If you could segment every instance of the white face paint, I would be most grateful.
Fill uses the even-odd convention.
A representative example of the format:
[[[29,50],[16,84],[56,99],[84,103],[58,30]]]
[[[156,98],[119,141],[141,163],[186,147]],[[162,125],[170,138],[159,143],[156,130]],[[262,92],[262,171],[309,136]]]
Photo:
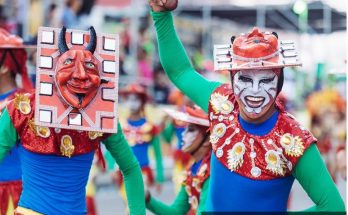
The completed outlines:
[[[126,99],[125,102],[126,107],[130,110],[131,113],[136,113],[140,110],[142,103],[141,99],[135,94],[129,94]]]
[[[259,114],[268,104],[273,103],[276,97],[277,91],[278,77],[274,71],[270,70],[247,70],[243,71],[236,73],[233,79],[233,87],[234,93],[237,98],[241,100],[244,105],[247,112]]]
[[[196,149],[191,149],[194,147],[192,147],[196,141],[195,141],[197,138],[199,133],[199,129],[196,128],[192,126],[188,125],[185,130],[183,134],[183,142],[184,144],[182,148],[182,151],[190,153],[188,152],[190,152],[194,150]]]

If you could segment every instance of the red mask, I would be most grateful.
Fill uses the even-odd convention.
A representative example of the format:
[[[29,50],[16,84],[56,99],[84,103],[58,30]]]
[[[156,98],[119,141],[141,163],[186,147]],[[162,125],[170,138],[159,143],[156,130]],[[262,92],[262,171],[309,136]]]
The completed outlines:
[[[91,29],[91,39],[90,43],[86,49],[78,50],[69,50],[66,45],[65,38],[65,30],[61,32],[60,40],[59,49],[62,54],[57,62],[57,66],[55,78],[57,84],[58,90],[65,101],[70,105],[75,108],[80,109],[86,107],[92,100],[96,95],[100,86],[101,82],[100,75],[98,69],[98,60],[94,57],[93,53],[95,48],[95,40]]]

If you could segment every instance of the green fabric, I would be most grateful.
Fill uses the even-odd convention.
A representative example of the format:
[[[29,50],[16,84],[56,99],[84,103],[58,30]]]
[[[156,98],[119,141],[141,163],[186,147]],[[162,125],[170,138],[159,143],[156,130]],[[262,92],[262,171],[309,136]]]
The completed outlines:
[[[172,16],[170,12],[152,12],[152,15],[154,22],[157,35],[159,51],[161,63],[165,71],[169,78],[174,84],[179,89],[195,103],[207,112],[208,108],[208,103],[211,93],[222,83],[209,81],[202,76],[193,68],[182,44],[178,37],[174,28]]]
[[[176,34],[174,27],[172,15],[170,12],[151,12],[157,34],[160,58],[162,65],[171,81],[187,96],[203,109],[207,111],[208,104],[211,94],[221,83],[208,81],[194,70],[180,41]],[[344,210],[344,206],[343,201],[339,194],[337,189],[332,180],[321,158],[316,146],[311,146],[302,157],[296,166],[293,174],[303,187],[316,206],[308,209],[314,211],[330,211],[335,210],[340,211]]]
[[[142,176],[140,167],[129,146],[123,135],[122,130],[119,123],[118,126],[118,133],[111,136],[104,141],[106,147],[114,158],[118,164],[123,174],[126,188],[129,210],[130,208],[130,214],[135,215],[145,214],[144,191]],[[12,147],[14,147],[17,141],[17,132],[13,125],[9,115],[7,109],[1,114],[0,123],[0,161],[5,157]]]
[[[123,175],[125,185],[128,204],[129,209],[131,214],[145,214],[144,191],[143,181],[142,176],[141,170],[138,162],[133,154],[131,149],[128,144],[123,134],[120,124],[118,124],[118,133],[111,136],[105,140],[103,142],[107,149],[115,160],[119,167]]]
[[[151,143],[153,147],[154,151],[156,166],[156,180],[158,183],[162,183],[164,180],[163,162],[161,149],[159,137],[157,134],[152,140]]]
[[[171,144],[171,141],[174,134],[175,128],[173,122],[169,122],[171,123],[168,123],[161,133],[161,137],[165,140],[166,143]]]
[[[7,154],[11,149],[13,147],[14,147],[17,141],[18,137],[16,130],[13,125],[8,112],[6,108],[2,113],[0,119],[0,162],[2,161]]]
[[[160,201],[152,197],[145,207],[155,214],[160,215],[184,215],[188,212],[190,208],[189,199],[184,186],[182,184],[181,188],[174,201],[171,205],[167,205]],[[205,204],[208,192],[209,178],[204,182],[200,196],[200,200],[197,213],[198,214],[205,209]]]
[[[309,196],[316,205],[306,210],[307,211],[315,212],[332,211],[345,211],[345,206],[343,201],[338,191],[336,186],[333,181],[323,161],[319,151],[316,145],[312,144],[305,152],[298,162],[293,172],[293,176],[297,179]]]

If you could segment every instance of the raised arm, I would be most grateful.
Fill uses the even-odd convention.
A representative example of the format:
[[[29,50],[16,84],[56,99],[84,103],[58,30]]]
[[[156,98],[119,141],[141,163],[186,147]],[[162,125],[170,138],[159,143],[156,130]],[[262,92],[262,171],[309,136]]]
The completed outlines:
[[[297,164],[293,173],[295,177],[299,182],[312,200],[316,204],[313,206],[305,211],[312,212],[326,212],[331,211],[340,212],[345,211],[345,206],[343,201],[327,169],[315,144],[314,144],[308,148]]]
[[[156,182],[161,183],[164,181],[163,164],[162,154],[161,149],[159,138],[159,136],[157,135],[153,137],[152,144],[154,151],[155,158],[156,164]]]
[[[149,201],[146,205],[147,209],[148,209],[152,212],[157,215],[185,215],[188,211],[190,208],[190,206],[188,202],[188,196],[183,185],[181,188],[174,201],[171,205],[164,204],[164,203],[156,199],[151,196]]]
[[[159,52],[161,63],[165,71],[169,78],[174,84],[178,88],[195,103],[207,112],[208,107],[208,103],[211,93],[222,83],[216,82],[210,82],[198,73],[192,66],[183,46],[176,33],[173,22],[173,18],[171,12],[166,11],[162,12],[156,12],[152,11],[151,13],[157,34]]]
[[[7,110],[6,108],[2,113],[0,119],[0,163],[11,149],[13,147],[14,147],[17,141],[17,136],[18,138],[17,132],[13,125]]]
[[[118,133],[111,136],[104,141],[105,146],[110,152],[113,157],[117,163],[123,175],[126,189],[126,193],[130,212],[131,215],[144,215],[145,213],[144,191],[144,187],[143,182],[141,171],[139,164],[132,152],[122,132],[121,126],[118,124]]]

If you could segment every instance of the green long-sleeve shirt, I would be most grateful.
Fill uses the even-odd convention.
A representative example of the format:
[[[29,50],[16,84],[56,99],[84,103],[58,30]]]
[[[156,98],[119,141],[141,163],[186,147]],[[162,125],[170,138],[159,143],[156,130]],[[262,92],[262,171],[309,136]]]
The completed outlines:
[[[114,158],[118,164],[124,176],[124,178],[130,213],[136,215],[145,214],[144,192],[143,183],[141,172],[139,165],[131,151],[126,140],[123,135],[120,125],[118,125],[118,133],[112,135],[103,141],[106,147]],[[17,131],[14,127],[9,115],[7,109],[2,113],[0,120],[0,161],[5,157],[12,147],[14,147],[17,141],[18,137]]]
[[[187,96],[199,106],[207,112],[210,96],[215,89],[223,84],[222,83],[209,81],[203,77],[195,70],[191,64],[183,46],[177,35],[174,27],[172,14],[169,12],[151,12],[157,34],[160,59],[163,67],[170,80]],[[313,145],[306,150],[304,154],[299,160],[293,171],[293,175],[299,182],[316,205],[308,210],[312,211],[345,211],[344,203],[337,189],[322,160],[316,145]]]
[[[150,201],[146,204],[147,209],[148,209],[155,214],[160,215],[184,215],[189,211],[190,207],[188,195],[185,189],[185,185],[182,185],[181,188],[174,201],[171,205],[167,205],[160,201],[152,197],[151,197]],[[200,199],[198,207],[197,214],[201,214],[202,210],[203,212],[205,208],[205,203],[207,198],[209,182],[209,178],[207,178],[205,182],[203,184],[202,189],[200,195]]]

